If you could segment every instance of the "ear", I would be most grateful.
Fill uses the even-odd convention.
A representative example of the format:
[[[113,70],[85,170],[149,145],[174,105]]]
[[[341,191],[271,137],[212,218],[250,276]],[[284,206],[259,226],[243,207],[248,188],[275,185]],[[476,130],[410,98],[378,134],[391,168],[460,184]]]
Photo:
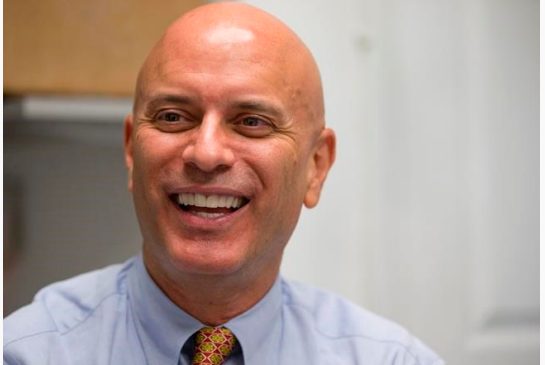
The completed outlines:
[[[307,208],[314,208],[318,203],[323,184],[326,178],[328,172],[334,163],[336,150],[336,140],[335,133],[329,127],[322,130],[313,153],[311,164],[309,168],[307,190],[304,199],[304,203]]]
[[[125,117],[124,124],[124,150],[125,162],[128,172],[128,188],[132,193],[133,185],[132,175],[133,171],[133,114],[129,114]]]

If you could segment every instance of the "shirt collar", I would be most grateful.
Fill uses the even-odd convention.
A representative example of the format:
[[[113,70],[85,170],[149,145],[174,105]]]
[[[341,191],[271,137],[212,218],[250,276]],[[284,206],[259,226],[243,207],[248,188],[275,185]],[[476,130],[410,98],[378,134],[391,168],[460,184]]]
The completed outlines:
[[[236,336],[241,346],[245,364],[255,364],[278,363],[274,361],[280,340],[281,333],[282,293],[281,279],[277,278],[271,289],[268,292],[257,304],[244,313],[234,318],[225,324]]]
[[[148,363],[177,364],[182,346],[190,337],[204,325],[174,304],[161,290],[150,277],[144,265],[142,255],[138,255],[135,261],[135,265],[129,274],[129,297],[130,305],[134,310],[139,336],[145,351]],[[236,336],[242,349],[244,358],[246,364],[259,363],[259,359],[275,357],[270,351],[280,341],[281,323],[280,319],[282,299],[281,286],[281,281],[278,277],[273,286],[259,302],[247,311],[229,321],[225,324]]]
[[[202,327],[201,323],[178,307],[162,292],[149,275],[144,265],[142,255],[136,258],[134,268],[129,274],[129,302],[135,313],[137,330],[147,358],[147,363],[154,364],[177,364],[181,348],[191,335]]]

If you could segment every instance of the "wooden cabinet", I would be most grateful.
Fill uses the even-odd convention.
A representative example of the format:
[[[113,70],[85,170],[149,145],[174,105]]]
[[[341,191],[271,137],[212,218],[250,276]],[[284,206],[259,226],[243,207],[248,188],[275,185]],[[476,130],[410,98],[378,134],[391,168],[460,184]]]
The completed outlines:
[[[4,0],[4,93],[17,95],[34,93],[123,95],[131,95],[138,70],[151,47],[158,39],[166,27],[182,13],[205,2],[198,0],[162,0],[158,1],[142,0],[96,0],[92,1],[76,0]]]

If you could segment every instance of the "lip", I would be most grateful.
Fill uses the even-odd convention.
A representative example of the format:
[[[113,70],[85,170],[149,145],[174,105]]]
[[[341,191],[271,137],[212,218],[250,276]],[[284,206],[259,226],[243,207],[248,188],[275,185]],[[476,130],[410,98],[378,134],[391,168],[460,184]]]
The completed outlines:
[[[236,220],[247,210],[252,198],[245,194],[235,189],[220,187],[184,187],[172,191],[168,193],[168,198],[176,211],[178,217],[185,228],[192,230],[215,232],[224,230],[233,225]],[[243,198],[248,200],[248,202],[236,210],[223,216],[211,218],[199,216],[183,210],[179,205],[177,201],[177,195],[184,193],[189,193],[209,195],[226,195]]]

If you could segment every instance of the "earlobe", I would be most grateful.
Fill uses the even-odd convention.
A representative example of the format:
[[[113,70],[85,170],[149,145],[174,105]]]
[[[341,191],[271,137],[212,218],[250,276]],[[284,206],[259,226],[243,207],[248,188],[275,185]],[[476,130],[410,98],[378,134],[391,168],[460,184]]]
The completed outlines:
[[[133,167],[133,145],[132,141],[133,119],[132,113],[126,116],[124,123],[124,151],[125,161],[128,173],[128,188],[132,193],[133,185],[132,177]]]
[[[314,208],[318,203],[323,185],[329,171],[335,160],[336,146],[336,138],[332,129],[325,128],[321,133],[312,158],[311,166],[309,170],[309,178],[306,193],[304,199],[304,205],[308,208]]]

